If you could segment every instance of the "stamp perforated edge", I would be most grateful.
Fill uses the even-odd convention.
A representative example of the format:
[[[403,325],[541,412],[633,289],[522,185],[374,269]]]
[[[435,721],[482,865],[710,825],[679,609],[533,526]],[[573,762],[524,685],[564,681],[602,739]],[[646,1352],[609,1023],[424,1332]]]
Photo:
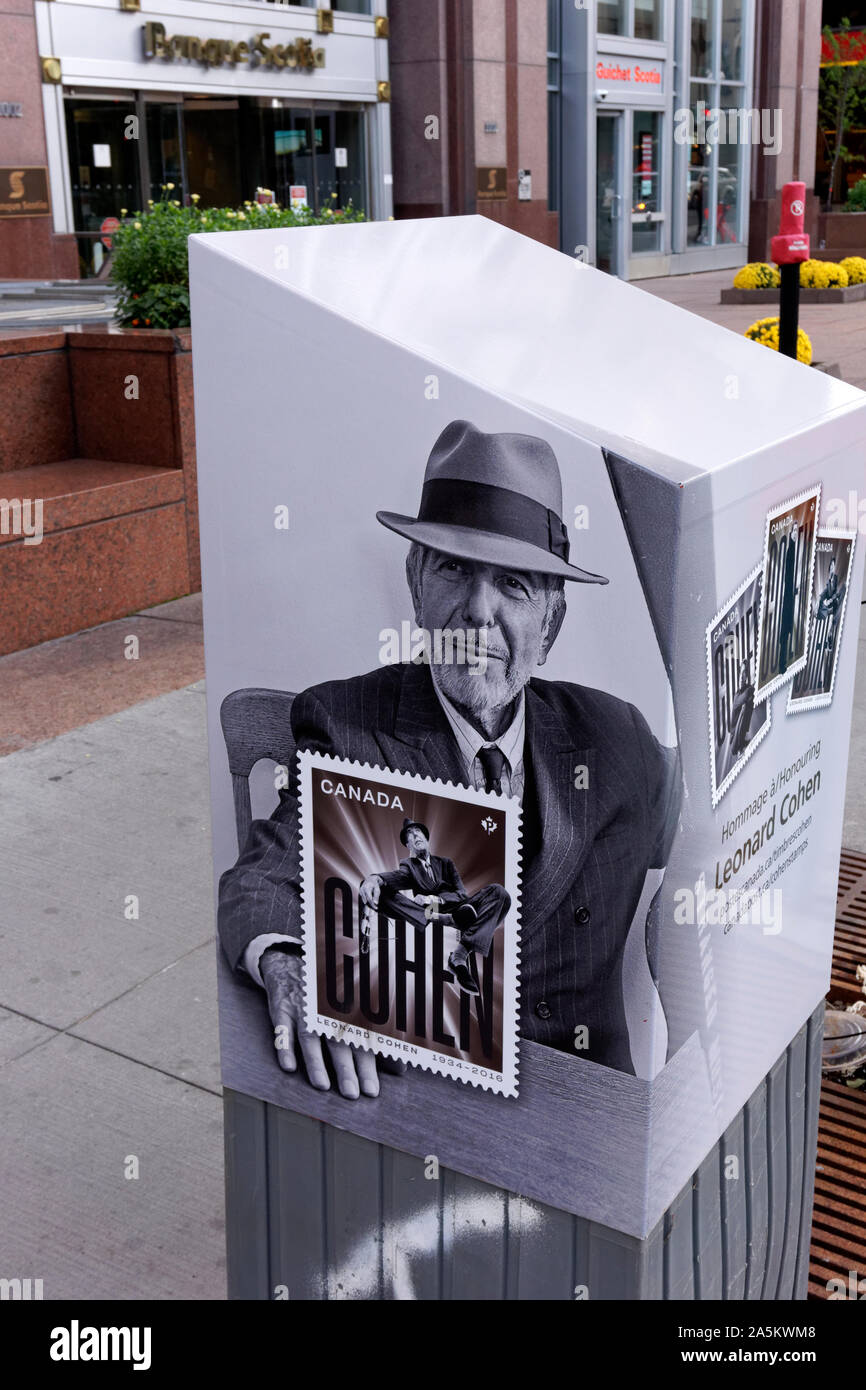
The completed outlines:
[[[762,576],[765,574],[771,521],[804,502],[814,498],[816,507],[816,525],[812,540],[807,591],[809,595],[810,609],[807,622],[803,655],[781,675],[777,676],[761,690],[759,686],[760,656],[766,612],[766,587],[762,577],[758,638],[758,661],[756,673],[756,703],[761,703],[792,679],[807,663],[811,622],[811,597],[817,541],[822,485],[819,481],[769,511],[766,516],[764,540],[760,564]]]
[[[850,589],[850,583],[855,561],[857,531],[844,531],[834,528],[819,528],[817,535],[818,540],[837,540],[850,541],[852,546],[845,591],[839,625],[839,632],[833,664],[830,689],[827,694],[806,697],[795,699],[793,692],[793,682],[789,692],[785,711],[786,716],[803,712],[812,709],[828,708],[832,702],[844,631],[845,617]]]
[[[503,989],[503,1023],[502,1070],[497,1079],[463,1074],[470,1064],[461,1064],[458,1060],[438,1061],[432,1056],[410,1061],[409,1065],[511,1098],[518,1096],[519,1076],[518,1022],[519,1018],[522,888],[521,858],[522,842],[522,809],[516,798],[508,798],[419,774],[401,773],[359,761],[299,748],[297,755],[299,781],[301,906],[304,955],[304,1018],[306,1030],[339,1041],[341,1032],[338,1023],[329,1027],[318,1022],[315,912],[305,885],[313,882],[312,769],[330,767],[334,772],[383,780],[395,787],[422,791],[493,810],[506,808],[506,869],[513,864],[513,881],[504,885],[511,896],[514,922],[513,951],[505,950]],[[407,1061],[405,1052],[399,1044],[377,1034],[374,1042],[352,1037],[351,1044],[373,1053]]]
[[[706,628],[706,652],[708,708],[708,731],[712,800],[714,810],[769,731],[772,723],[772,704],[767,702],[767,719],[758,735],[749,745],[746,751],[724,778],[720,786],[716,786],[715,753],[713,729],[712,652],[712,631],[755,580],[760,579],[763,590],[763,565],[759,563],[718,611]]]

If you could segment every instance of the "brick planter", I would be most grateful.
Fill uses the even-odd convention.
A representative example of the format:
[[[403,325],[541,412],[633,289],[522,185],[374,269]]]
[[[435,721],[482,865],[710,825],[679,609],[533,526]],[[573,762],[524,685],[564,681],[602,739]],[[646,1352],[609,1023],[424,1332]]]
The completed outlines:
[[[800,304],[844,303],[857,302],[866,299],[866,283],[841,287],[824,289],[800,288]],[[730,288],[721,290],[720,304],[775,304],[778,308],[779,300],[779,289],[757,289],[753,290]]]
[[[848,255],[866,255],[866,212],[833,211],[835,212],[819,212],[817,220],[817,235],[816,244],[820,249],[814,253],[827,259],[833,258],[841,259]]]
[[[190,330],[161,331],[88,328],[0,336],[0,584],[5,614],[0,629],[0,655],[86,628],[197,590],[200,584]],[[15,522],[23,500],[41,501],[43,538],[35,545]]]

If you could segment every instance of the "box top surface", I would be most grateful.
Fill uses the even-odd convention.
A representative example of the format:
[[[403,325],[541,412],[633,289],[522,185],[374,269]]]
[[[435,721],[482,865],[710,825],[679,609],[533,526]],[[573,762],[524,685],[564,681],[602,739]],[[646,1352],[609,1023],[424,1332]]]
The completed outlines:
[[[678,482],[716,470],[836,416],[866,406],[866,393],[751,342],[743,337],[480,216],[420,220],[201,235],[190,238],[193,267],[201,253],[220,256],[411,350],[436,366],[457,373]],[[289,247],[287,268],[278,268],[277,246]]]

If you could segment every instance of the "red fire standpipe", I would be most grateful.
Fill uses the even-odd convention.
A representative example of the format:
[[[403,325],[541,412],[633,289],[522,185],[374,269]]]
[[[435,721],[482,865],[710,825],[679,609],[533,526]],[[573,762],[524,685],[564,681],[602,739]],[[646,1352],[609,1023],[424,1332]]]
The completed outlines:
[[[779,234],[773,237],[771,243],[771,257],[780,270],[779,352],[796,359],[799,306],[799,265],[810,257],[810,238],[804,231],[805,205],[805,182],[795,181],[783,185],[781,200],[781,213]]]

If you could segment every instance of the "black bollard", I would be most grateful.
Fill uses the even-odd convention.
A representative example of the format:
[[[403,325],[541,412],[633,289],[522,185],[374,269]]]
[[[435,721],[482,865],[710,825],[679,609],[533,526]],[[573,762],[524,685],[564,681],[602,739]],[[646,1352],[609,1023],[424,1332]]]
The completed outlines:
[[[797,355],[797,344],[799,311],[800,267],[799,263],[780,265],[779,352],[795,359]]]

